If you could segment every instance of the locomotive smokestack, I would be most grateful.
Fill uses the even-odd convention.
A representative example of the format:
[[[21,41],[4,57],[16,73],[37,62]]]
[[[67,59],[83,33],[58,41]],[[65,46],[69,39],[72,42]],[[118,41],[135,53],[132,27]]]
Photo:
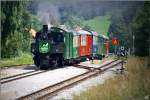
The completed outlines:
[[[48,25],[43,25],[43,32],[46,33],[48,32]]]

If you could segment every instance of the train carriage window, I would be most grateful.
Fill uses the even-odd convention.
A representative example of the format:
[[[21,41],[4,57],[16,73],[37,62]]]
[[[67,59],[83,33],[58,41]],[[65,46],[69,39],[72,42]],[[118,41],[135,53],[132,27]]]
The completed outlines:
[[[79,36],[77,36],[77,41],[76,39],[77,43],[77,48],[79,45]]]
[[[99,40],[100,40],[100,43],[103,43],[104,41],[104,40],[101,36]]]
[[[86,46],[86,35],[82,35],[81,38],[81,44],[82,46]]]
[[[76,37],[74,35],[73,40],[73,47],[76,47]]]
[[[78,39],[79,37],[80,36],[76,36],[76,44],[78,48],[79,43]]]
[[[96,45],[97,43],[97,37],[95,35],[93,38],[93,44]]]
[[[77,47],[78,45],[78,38],[79,37],[75,36],[73,38],[73,47]]]
[[[66,38],[64,36],[64,42],[66,42]]]

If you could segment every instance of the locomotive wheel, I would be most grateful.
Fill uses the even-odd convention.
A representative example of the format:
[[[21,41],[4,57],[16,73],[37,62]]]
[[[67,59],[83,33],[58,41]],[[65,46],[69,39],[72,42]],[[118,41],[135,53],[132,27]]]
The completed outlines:
[[[46,70],[50,67],[47,65],[49,65],[48,61],[47,63],[44,63],[42,60],[40,63],[40,69],[42,70]]]
[[[61,55],[57,55],[54,57],[53,66],[54,68],[63,67],[65,62],[64,61],[63,57]]]
[[[56,57],[54,61],[53,67],[56,68],[58,67],[58,59]]]
[[[62,58],[61,59],[60,61],[59,65],[60,63],[59,67],[64,67],[65,63],[64,59]]]
[[[43,70],[47,70],[48,68],[48,67],[44,65],[40,65],[40,69]]]
[[[41,63],[39,67],[41,70],[47,70],[49,67],[46,65]]]

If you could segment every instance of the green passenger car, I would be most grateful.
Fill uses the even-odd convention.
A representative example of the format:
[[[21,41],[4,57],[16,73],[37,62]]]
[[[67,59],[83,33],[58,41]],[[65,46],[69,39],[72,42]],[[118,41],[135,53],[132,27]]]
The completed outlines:
[[[70,62],[71,60],[71,62],[75,60],[75,59],[79,57],[79,53],[78,48],[79,44],[78,41],[79,35],[74,31],[70,31],[65,33],[65,39],[64,37],[65,43],[65,47],[64,58],[65,60]]]
[[[72,58],[78,58],[79,56],[79,34],[78,36],[77,32],[73,31],[73,41],[72,41],[73,43],[72,48],[73,48],[72,55],[73,53]]]
[[[65,45],[64,59],[70,59],[71,58],[71,54],[70,49],[71,49],[70,45],[72,45],[72,42],[70,42],[71,35],[70,37],[71,33],[67,32],[66,31],[64,39]]]
[[[98,38],[98,55],[102,56],[103,54],[103,45],[104,41],[102,35],[99,35]]]
[[[108,37],[101,34],[99,34],[99,35],[98,39],[99,37],[98,42],[98,55],[101,55],[103,58],[107,53],[105,41],[108,40]]]

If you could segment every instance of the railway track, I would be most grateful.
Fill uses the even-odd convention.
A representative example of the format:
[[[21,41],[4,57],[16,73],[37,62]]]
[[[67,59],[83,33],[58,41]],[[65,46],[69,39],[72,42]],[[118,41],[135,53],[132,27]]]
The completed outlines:
[[[30,66],[35,66],[31,64],[17,64],[19,65],[14,65],[2,66],[1,70],[2,69],[15,68],[20,68],[21,67],[22,68]]]
[[[104,65],[99,67],[100,68],[96,68],[92,70],[88,70],[88,71],[84,73],[68,79],[60,82],[53,85],[51,85],[42,89],[27,95],[23,96],[17,99],[20,100],[28,100],[37,99],[41,100],[39,99],[44,99],[49,98],[56,94],[62,90],[67,88],[78,83],[90,78],[96,76],[109,69],[114,67],[119,64],[123,64],[123,61],[121,60],[117,60],[113,61]]]
[[[13,81],[24,78],[35,75],[46,72],[48,71],[43,70],[45,71],[39,71],[33,70],[35,71],[31,71],[19,74],[6,77],[0,79],[0,83],[3,84]]]
[[[110,62],[100,66],[98,68],[92,67],[81,65],[74,65],[74,67],[86,69],[91,70],[99,70],[105,66],[106,66],[118,60],[117,58],[116,60],[114,60]]]

